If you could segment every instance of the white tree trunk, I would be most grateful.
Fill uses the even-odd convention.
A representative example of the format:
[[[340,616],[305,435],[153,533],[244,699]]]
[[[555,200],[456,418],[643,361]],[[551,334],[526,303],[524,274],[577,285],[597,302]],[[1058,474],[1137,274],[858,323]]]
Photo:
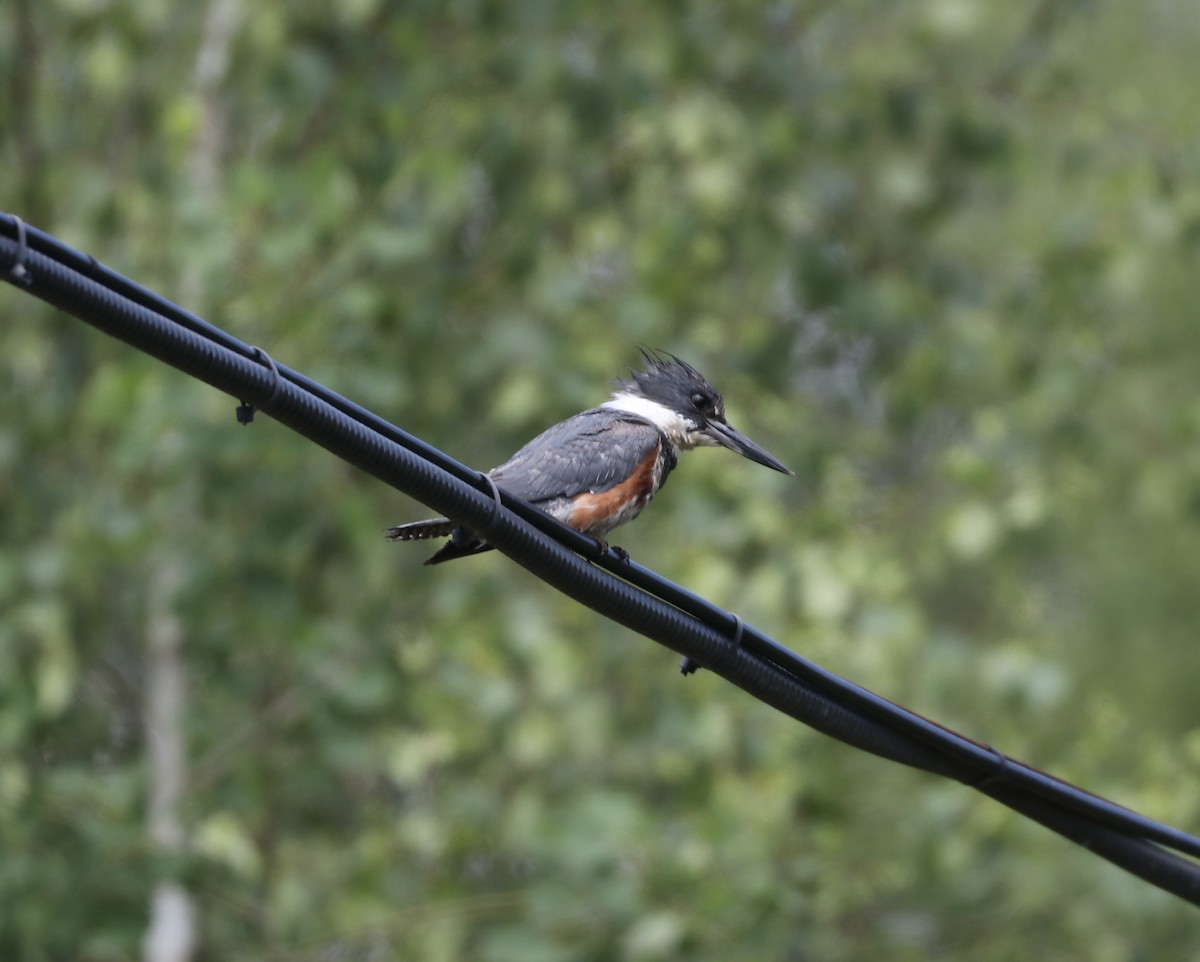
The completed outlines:
[[[178,555],[171,555],[158,565],[151,578],[147,608],[144,721],[149,773],[148,828],[152,846],[163,853],[180,852],[187,841],[177,812],[185,787],[186,748],[183,727],[186,694],[183,627],[173,608],[185,578],[185,564]],[[150,909],[150,924],[142,944],[145,962],[190,962],[196,947],[196,912],[189,894],[177,881],[162,881],[155,888]]]
[[[186,782],[186,742],[185,738],[186,662],[183,654],[184,630],[173,608],[188,574],[185,559],[176,553],[168,555],[154,572],[147,609],[147,663],[145,701],[145,719],[149,772],[148,826],[152,846],[164,853],[182,852],[188,841],[178,813]],[[242,0],[211,0],[192,76],[201,107],[201,118],[187,171],[187,196],[211,202],[202,208],[212,210],[219,195],[223,129],[220,88],[228,67],[229,56]],[[150,921],[142,945],[144,962],[191,962],[198,942],[198,914],[192,896],[178,880],[165,880],[157,884],[150,903]],[[206,278],[196,259],[188,257],[180,281],[180,299],[186,308],[202,314]]]

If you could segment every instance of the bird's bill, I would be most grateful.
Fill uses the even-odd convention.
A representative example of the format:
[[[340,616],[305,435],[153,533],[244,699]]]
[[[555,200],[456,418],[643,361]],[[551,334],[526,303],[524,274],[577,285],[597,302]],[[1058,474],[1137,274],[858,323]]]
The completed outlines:
[[[709,421],[704,430],[714,442],[731,450],[755,462],[785,474],[792,475],[794,472],[758,445],[743,435],[727,423],[716,421]]]

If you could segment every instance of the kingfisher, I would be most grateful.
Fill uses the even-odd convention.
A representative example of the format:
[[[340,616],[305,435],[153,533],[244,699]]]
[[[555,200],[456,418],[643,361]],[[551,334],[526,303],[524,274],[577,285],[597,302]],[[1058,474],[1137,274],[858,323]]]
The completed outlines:
[[[604,550],[604,538],[612,529],[637,517],[662,486],[678,462],[680,452],[703,446],[722,446],[771,469],[790,475],[794,472],[731,426],[726,418],[724,398],[700,372],[686,362],[667,352],[642,350],[646,369],[632,372],[630,380],[617,380],[610,400],[548,428],[487,475],[506,492],[526,500],[577,531],[595,537]],[[490,546],[469,530],[446,518],[435,518],[390,527],[386,536],[395,541],[425,540],[449,536],[449,541],[424,563],[430,565],[490,550]]]

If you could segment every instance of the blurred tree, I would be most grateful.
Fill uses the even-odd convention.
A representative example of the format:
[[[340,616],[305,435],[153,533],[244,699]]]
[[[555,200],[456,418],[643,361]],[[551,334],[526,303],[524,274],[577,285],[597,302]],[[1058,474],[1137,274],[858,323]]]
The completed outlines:
[[[860,683],[1107,795],[1188,828],[1200,824],[1194,585],[1200,578],[1200,424],[1193,297],[1200,220],[1192,78],[1200,23],[1184,0],[1144,5],[960,1],[552,6],[533,1],[398,5],[371,1],[246,6],[209,87],[196,81],[216,5],[13,3],[0,10],[0,154],[6,162],[0,204],[481,468],[491,466],[550,421],[597,401],[645,342],[692,359],[725,391],[733,420],[799,470],[793,482],[713,453],[694,456],[622,542],[633,554]],[[104,960],[136,957],[156,884],[175,879],[196,899],[200,959],[369,957],[441,960],[824,958],[1188,957],[1200,935],[1194,912],[967,792],[830,745],[704,674],[679,682],[672,657],[566,603],[496,555],[431,572],[379,531],[421,510],[269,423],[237,428],[229,401],[4,287],[0,403],[0,936],[2,958]],[[172,855],[146,843],[147,744],[140,720],[153,686],[144,637],[171,559],[187,570],[170,609],[186,638],[184,849]]]

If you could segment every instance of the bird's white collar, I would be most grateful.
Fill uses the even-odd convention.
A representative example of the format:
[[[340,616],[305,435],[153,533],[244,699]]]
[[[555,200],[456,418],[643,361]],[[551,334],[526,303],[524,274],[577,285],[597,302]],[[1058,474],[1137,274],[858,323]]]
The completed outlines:
[[[696,440],[692,432],[698,427],[694,422],[663,404],[645,397],[622,392],[618,392],[608,401],[600,406],[606,409],[622,411],[642,418],[652,423],[678,448],[689,449],[696,446]]]

